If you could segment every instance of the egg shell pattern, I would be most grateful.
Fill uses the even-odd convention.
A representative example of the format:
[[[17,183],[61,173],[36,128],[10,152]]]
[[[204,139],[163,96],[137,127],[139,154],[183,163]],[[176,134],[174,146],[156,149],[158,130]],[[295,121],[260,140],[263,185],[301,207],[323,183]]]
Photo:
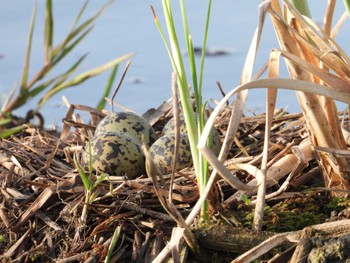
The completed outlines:
[[[175,134],[173,133],[171,134],[167,134],[161,137],[153,144],[149,150],[150,155],[154,163],[159,169],[163,174],[171,173],[174,158],[175,142]],[[192,165],[193,163],[190,146],[187,134],[180,134],[180,140],[179,145],[177,165],[176,166],[176,171]]]
[[[92,167],[97,171],[108,173],[109,175],[126,176],[130,178],[134,178],[141,175],[145,172],[145,162],[144,155],[138,142],[132,137],[128,135],[114,132],[102,132],[95,135],[91,140]],[[85,153],[83,156],[84,163],[87,165],[90,159],[89,156],[88,144],[85,148]]]
[[[175,131],[175,119],[173,118],[171,118],[165,125],[163,128],[162,133],[163,135],[176,132]],[[179,117],[180,127],[180,133],[187,133],[186,125],[185,124],[184,115],[181,114]]]
[[[144,137],[144,141],[146,145],[150,146],[157,138],[154,130],[152,126],[142,117],[136,114],[129,112],[118,112],[116,113],[112,113],[101,120],[101,121],[96,128],[95,134],[103,132],[114,132],[125,133],[133,137],[138,140],[140,145],[142,144],[142,134]]]
[[[215,129],[212,129],[211,134],[212,141],[211,144],[211,148],[216,155],[219,155],[222,145],[220,138],[219,132]],[[175,128],[174,117],[167,122],[162,131],[163,136],[164,135],[168,134],[173,133],[175,132]],[[187,129],[185,124],[184,117],[183,115],[180,115],[180,133],[183,134],[187,134]]]

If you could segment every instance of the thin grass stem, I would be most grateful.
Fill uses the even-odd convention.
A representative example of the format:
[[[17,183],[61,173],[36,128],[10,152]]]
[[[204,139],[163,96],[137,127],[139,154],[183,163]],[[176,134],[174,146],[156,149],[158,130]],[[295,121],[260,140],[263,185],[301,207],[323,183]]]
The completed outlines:
[[[45,24],[44,43],[44,50],[45,60],[45,64],[49,64],[51,60],[51,56],[53,39],[53,34],[54,28],[53,19],[52,4],[52,0],[48,0],[46,1],[45,18]]]
[[[27,91],[27,83],[29,71],[30,61],[31,51],[33,35],[35,25],[36,15],[37,6],[35,1],[32,13],[31,21],[30,22],[29,33],[27,43],[27,47],[26,49],[25,60],[22,75],[21,82],[20,80],[21,85],[20,83],[21,90],[20,88],[20,93],[23,94]]]

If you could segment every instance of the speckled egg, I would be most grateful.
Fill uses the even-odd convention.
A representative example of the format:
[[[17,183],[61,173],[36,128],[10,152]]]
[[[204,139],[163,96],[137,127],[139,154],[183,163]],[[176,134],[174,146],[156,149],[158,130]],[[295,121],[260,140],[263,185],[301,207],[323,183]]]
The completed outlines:
[[[134,178],[141,175],[145,172],[145,164],[144,155],[138,141],[126,134],[114,132],[101,132],[96,134],[91,140],[91,145],[92,165],[95,170],[98,171],[107,173],[111,175],[126,176],[129,178]],[[87,166],[90,160],[89,155],[89,148],[87,143],[83,156],[83,161]]]
[[[175,137],[174,133],[170,133],[161,137],[153,144],[149,150],[150,155],[155,164],[163,174],[171,173],[174,157],[175,141]],[[190,146],[187,134],[181,134],[180,137],[177,165],[176,166],[176,171],[192,165],[193,163]]]
[[[136,114],[129,112],[118,112],[116,113],[112,113],[101,120],[101,121],[96,128],[95,134],[106,132],[112,132],[125,133],[135,138],[139,142],[140,146],[142,141],[142,136],[144,136],[144,141],[147,146],[151,146],[151,145],[157,138],[154,130],[152,126],[142,117]]]
[[[211,148],[216,155],[218,155],[220,152],[222,145],[220,138],[219,132],[215,129],[212,129],[211,134],[212,141],[212,145]],[[176,132],[175,131],[174,117],[167,122],[162,131],[163,136],[164,135],[168,134]],[[180,115],[180,133],[183,134],[187,134],[187,129],[185,124],[184,117],[183,115]]]
[[[176,119],[172,118],[165,124],[164,128],[163,126],[162,134],[167,134],[176,132],[175,131],[175,120]],[[180,127],[180,133],[187,133],[186,125],[185,124],[184,115],[181,114],[179,117]]]

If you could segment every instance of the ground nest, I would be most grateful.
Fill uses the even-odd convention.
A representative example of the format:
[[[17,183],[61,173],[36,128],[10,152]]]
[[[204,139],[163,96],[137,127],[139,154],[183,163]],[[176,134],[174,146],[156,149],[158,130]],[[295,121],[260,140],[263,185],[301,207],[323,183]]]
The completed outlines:
[[[110,175],[93,190],[93,202],[86,206],[86,191],[73,160],[76,149],[83,146],[85,141],[103,115],[84,106],[77,106],[75,110],[88,110],[93,115],[91,124],[85,125],[78,119],[73,119],[74,111],[71,108],[64,120],[64,127],[61,134],[29,126],[19,135],[0,141],[0,191],[0,256],[3,262],[104,262],[113,236],[118,228],[120,234],[110,262],[152,262],[168,242],[172,231],[176,224],[174,220],[162,206],[156,195],[151,179],[144,175],[132,181],[117,175]],[[320,171],[315,161],[310,161],[306,168],[292,176],[285,191],[278,192],[281,182],[277,182],[269,187],[268,194],[277,193],[267,200],[263,228],[264,232],[257,235],[250,232],[254,206],[254,194],[239,193],[223,180],[218,180],[210,198],[210,219],[205,224],[198,221],[191,226],[200,246],[210,257],[200,259],[187,250],[187,262],[192,259],[214,262],[229,262],[238,255],[260,243],[275,233],[302,229],[306,226],[349,217],[348,209],[349,203],[346,199],[328,200],[326,191],[322,186]],[[266,117],[262,114],[243,118],[237,136],[225,165],[229,170],[235,160],[260,166]],[[291,153],[290,148],[298,145],[308,136],[302,114],[290,114],[279,110],[275,115],[273,124],[269,155],[269,166]],[[184,218],[188,215],[199,196],[195,176],[191,166],[176,174],[172,196],[174,204]],[[158,108],[149,111],[144,115],[158,132],[166,122],[171,116],[171,107],[166,102]],[[230,112],[228,107],[216,121],[215,125],[223,137],[227,128]],[[247,183],[253,179],[251,175],[232,170],[242,181]],[[160,189],[161,195],[168,196],[168,189]],[[164,175],[165,182],[169,185],[170,175]]]

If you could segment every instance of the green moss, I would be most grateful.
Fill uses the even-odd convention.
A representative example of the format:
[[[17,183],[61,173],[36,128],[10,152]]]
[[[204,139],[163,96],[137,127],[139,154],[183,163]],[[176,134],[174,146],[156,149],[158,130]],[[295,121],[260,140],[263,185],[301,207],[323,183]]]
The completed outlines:
[[[296,198],[288,199],[273,206],[266,205],[264,211],[263,229],[267,231],[280,232],[299,230],[305,227],[310,225],[322,223],[327,217],[323,211],[321,206],[313,198],[309,197],[305,197],[301,198]],[[252,212],[247,214],[244,219],[244,225],[249,226],[252,224],[254,215],[252,210]]]
[[[337,211],[339,212],[345,209],[346,208],[350,207],[350,199],[348,198],[334,198],[330,200],[330,201],[326,206],[327,209],[331,211]]]

